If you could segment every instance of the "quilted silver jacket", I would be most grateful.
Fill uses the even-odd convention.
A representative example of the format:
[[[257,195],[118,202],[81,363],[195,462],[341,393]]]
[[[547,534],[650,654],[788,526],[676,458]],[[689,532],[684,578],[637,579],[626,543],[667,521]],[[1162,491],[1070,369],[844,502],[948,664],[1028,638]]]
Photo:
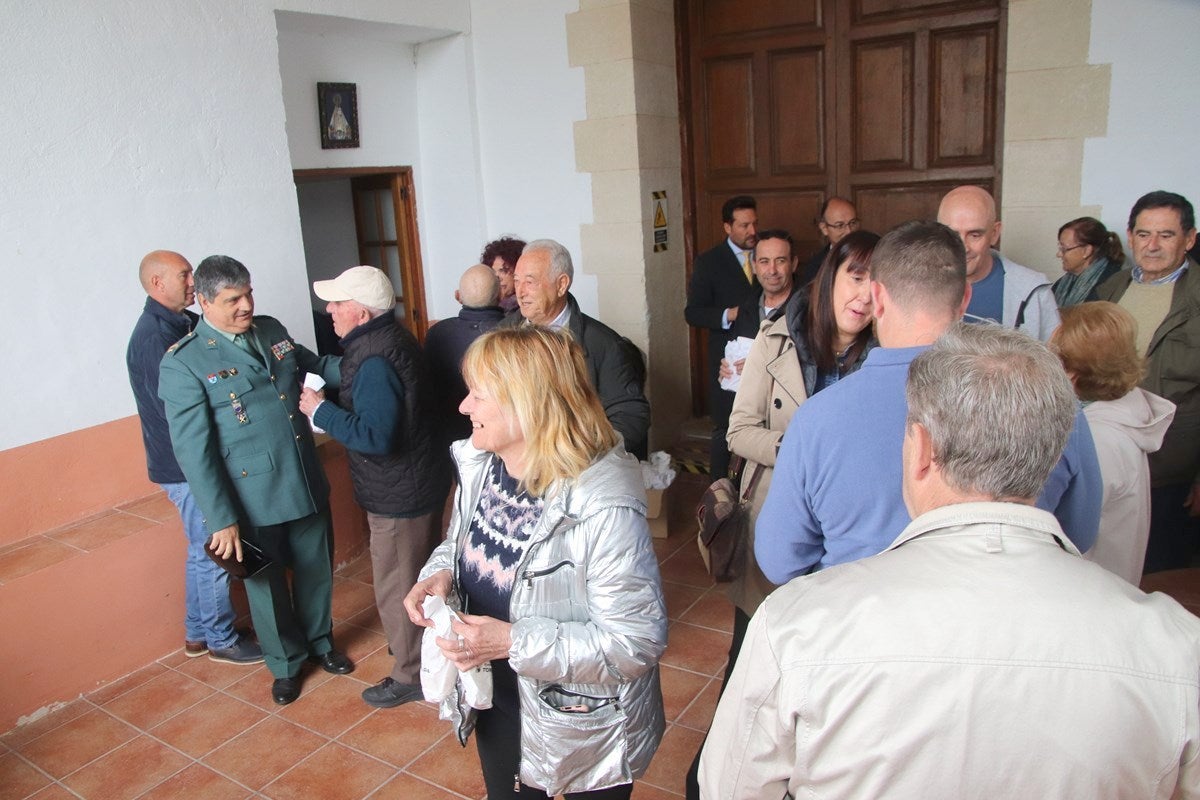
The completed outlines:
[[[521,715],[521,781],[555,795],[593,790],[630,782],[646,770],[662,736],[665,723],[657,663],[667,643],[667,617],[657,564],[645,516],[645,496],[639,463],[618,447],[597,460],[575,482],[547,495],[544,510],[517,571],[509,606],[513,637],[508,661],[517,675]],[[477,450],[466,439],[451,446],[461,476],[447,538],[433,553],[421,573],[422,579],[442,569],[451,569],[457,596],[459,555],[493,454]],[[442,702],[441,717],[453,722],[463,744],[474,727],[475,711],[463,702],[461,689]],[[561,707],[591,707],[589,712],[561,711]]]

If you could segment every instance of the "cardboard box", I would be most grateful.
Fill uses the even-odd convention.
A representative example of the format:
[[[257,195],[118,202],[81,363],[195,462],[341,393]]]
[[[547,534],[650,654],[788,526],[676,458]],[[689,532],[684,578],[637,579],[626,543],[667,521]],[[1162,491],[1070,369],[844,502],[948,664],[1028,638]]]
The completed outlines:
[[[646,489],[648,510],[646,515],[648,520],[657,518],[661,515],[663,492],[661,489]]]

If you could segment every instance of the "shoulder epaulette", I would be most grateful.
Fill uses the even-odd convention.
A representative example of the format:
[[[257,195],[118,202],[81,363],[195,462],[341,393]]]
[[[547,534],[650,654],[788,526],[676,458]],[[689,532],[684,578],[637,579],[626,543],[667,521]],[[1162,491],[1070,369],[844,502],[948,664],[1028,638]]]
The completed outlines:
[[[178,341],[170,346],[167,351],[167,355],[172,355],[185,346],[191,341],[195,339],[196,335],[195,331],[190,331]]]

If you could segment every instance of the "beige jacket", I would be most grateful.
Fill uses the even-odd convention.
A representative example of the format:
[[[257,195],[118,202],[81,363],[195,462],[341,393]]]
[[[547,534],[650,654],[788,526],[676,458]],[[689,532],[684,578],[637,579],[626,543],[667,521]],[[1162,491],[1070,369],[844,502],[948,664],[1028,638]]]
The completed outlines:
[[[752,519],[750,540],[746,549],[742,577],[729,584],[728,592],[731,602],[751,616],[762,601],[775,587],[762,573],[755,560],[753,528],[769,489],[777,452],[788,424],[798,407],[807,397],[801,366],[783,314],[777,320],[764,322],[744,363],[740,385],[735,397],[728,428],[727,441],[731,452],[747,459],[740,490],[744,494],[756,470],[762,471],[752,498]]]
[[[1147,595],[1097,565],[1083,560],[1051,514],[1028,506],[1005,503],[965,503],[938,508],[916,518],[884,553],[794,579],[769,596],[751,621],[738,662],[720,702],[702,755],[699,776],[702,798],[1089,798],[1196,798],[1200,790],[1200,621],[1164,594]]]

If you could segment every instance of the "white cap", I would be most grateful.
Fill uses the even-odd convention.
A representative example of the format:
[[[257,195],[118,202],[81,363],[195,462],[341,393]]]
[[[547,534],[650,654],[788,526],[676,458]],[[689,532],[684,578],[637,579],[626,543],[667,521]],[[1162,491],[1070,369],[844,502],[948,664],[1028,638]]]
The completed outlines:
[[[313,290],[317,297],[326,301],[338,301],[353,300],[369,308],[379,310],[390,310],[394,305],[395,296],[392,284],[388,276],[378,268],[373,266],[356,266],[346,270],[335,279],[313,282]]]

